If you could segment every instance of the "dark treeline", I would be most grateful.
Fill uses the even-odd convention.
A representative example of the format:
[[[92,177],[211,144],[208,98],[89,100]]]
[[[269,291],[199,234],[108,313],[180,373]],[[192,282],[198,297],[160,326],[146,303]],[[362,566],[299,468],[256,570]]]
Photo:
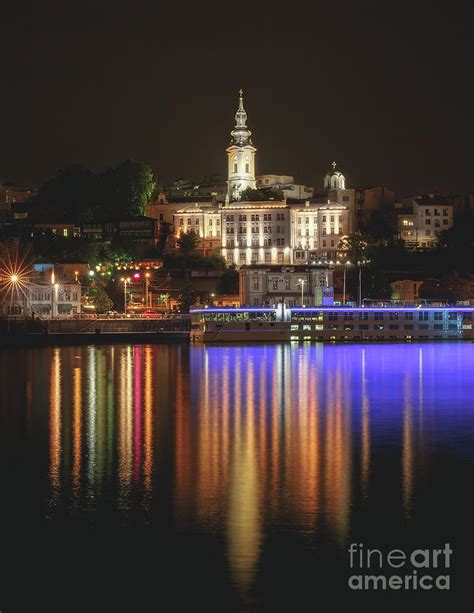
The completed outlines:
[[[38,194],[31,202],[29,218],[35,221],[67,222],[82,223],[111,220],[144,214],[145,206],[155,188],[155,180],[151,168],[143,162],[128,160],[113,168],[98,173],[79,165],[65,166],[56,175],[44,183]]]

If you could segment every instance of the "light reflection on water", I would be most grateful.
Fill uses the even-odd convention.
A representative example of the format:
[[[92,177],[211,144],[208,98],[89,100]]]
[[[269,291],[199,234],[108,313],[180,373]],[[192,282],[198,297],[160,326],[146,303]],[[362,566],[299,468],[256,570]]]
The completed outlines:
[[[269,534],[292,534],[312,548],[320,533],[342,550],[349,542],[354,509],[388,494],[397,502],[399,514],[409,520],[417,506],[416,487],[430,472],[430,448],[459,439],[472,435],[473,356],[470,344],[333,346],[301,345],[194,347],[165,345],[55,348],[32,351],[26,365],[25,405],[31,437],[44,428],[42,406],[48,397],[48,515],[53,521],[57,514],[92,517],[103,507],[111,517],[153,524],[157,510],[167,501],[177,532],[216,534],[223,536],[231,581],[245,593],[253,587]],[[397,472],[387,472],[385,486],[375,488],[373,475],[383,478],[387,453],[398,457]]]

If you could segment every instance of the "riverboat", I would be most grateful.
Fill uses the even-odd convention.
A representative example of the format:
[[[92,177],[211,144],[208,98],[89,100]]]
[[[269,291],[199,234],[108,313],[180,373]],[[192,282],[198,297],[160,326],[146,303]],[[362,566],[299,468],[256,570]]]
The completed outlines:
[[[191,310],[191,342],[241,342],[316,341],[396,341],[437,340],[474,340],[473,322],[474,316],[474,307],[363,307],[359,308],[341,307],[309,307],[289,308],[282,304],[275,307],[221,308],[201,308]]]

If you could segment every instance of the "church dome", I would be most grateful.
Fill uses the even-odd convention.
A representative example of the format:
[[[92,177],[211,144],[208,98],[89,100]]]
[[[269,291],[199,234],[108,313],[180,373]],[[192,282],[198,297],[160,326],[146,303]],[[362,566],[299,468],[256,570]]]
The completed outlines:
[[[331,165],[332,169],[325,175],[324,182],[324,189],[345,189],[345,176],[340,171],[336,170],[336,163],[334,160]]]

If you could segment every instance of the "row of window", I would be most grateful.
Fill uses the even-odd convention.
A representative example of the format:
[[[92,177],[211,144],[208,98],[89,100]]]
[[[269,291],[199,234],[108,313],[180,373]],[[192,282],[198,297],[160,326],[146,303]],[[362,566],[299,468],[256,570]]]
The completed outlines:
[[[52,299],[51,292],[31,292],[30,297],[31,301],[35,302],[42,301],[48,301]],[[78,292],[58,292],[58,301],[78,301]]]
[[[360,324],[356,326],[353,324],[344,323],[340,328],[337,324],[329,324],[327,327],[328,330],[342,330],[346,331],[359,330],[367,330],[371,329],[376,330],[382,330],[386,329],[391,330],[414,330],[415,328],[414,324],[406,324],[402,326],[395,324],[390,324],[386,326],[383,324],[374,324],[373,328],[369,328],[369,324]],[[304,330],[312,330],[312,324],[291,324],[291,331]],[[443,330],[444,328],[443,324],[433,324],[433,330]],[[458,328],[457,324],[447,324],[447,330],[457,330]],[[421,323],[418,327],[419,330],[428,330],[430,325]],[[323,330],[324,328],[323,324],[316,324],[313,330]]]
[[[444,216],[448,216],[449,214],[449,213],[448,209],[443,209],[442,214]],[[425,214],[426,216],[430,216],[431,214],[431,210],[427,208],[426,210],[425,208]],[[435,216],[439,216],[440,214],[441,213],[437,210],[439,209],[434,209],[433,215]]]
[[[434,226],[436,227],[440,227],[440,220],[434,220]],[[431,225],[431,220],[432,219],[429,218],[425,219],[425,225]],[[449,220],[445,219],[442,220],[443,225],[447,226],[449,222]]]
[[[251,252],[251,263],[254,264],[258,263],[260,260],[258,252]],[[284,252],[278,252],[276,259],[277,263],[281,264],[285,262]],[[272,263],[273,259],[271,253],[267,252],[264,255],[264,263]],[[246,253],[242,252],[239,255],[240,263],[247,263],[247,258]],[[227,262],[231,264],[235,263],[234,257],[232,253],[226,255]]]
[[[342,228],[339,228],[337,232],[335,230],[332,226],[328,232],[327,228],[323,228],[321,232],[322,235],[341,235],[344,233],[343,232]],[[310,237],[310,233],[309,229],[306,229],[305,235]],[[302,232],[303,231],[299,230],[297,232],[297,236],[300,237],[302,236]]]
[[[328,221],[328,217],[331,223],[334,223],[336,219],[341,223],[343,222],[343,216],[341,215],[323,215],[322,218],[322,223],[324,223]],[[311,218],[315,224],[316,222],[316,218],[314,217],[312,218],[307,217],[305,218],[305,222],[308,226]],[[302,217],[298,217],[297,223],[302,225]]]
[[[246,237],[239,237],[239,240],[227,237],[225,246],[228,248],[233,248],[237,247],[246,248],[252,247],[253,248],[260,248],[260,239],[256,237],[249,241]],[[264,237],[263,242],[263,247],[270,247],[274,246],[279,247],[284,247],[286,243],[285,238],[279,238],[273,239],[269,237]]]
[[[187,221],[187,225],[190,226],[192,225],[192,218],[188,216]],[[195,218],[194,223],[196,226],[200,225],[200,220],[199,218]],[[179,218],[179,225],[182,226],[184,225],[184,218]],[[210,219],[208,221],[208,225],[211,226],[213,225],[213,221],[214,220]],[[215,225],[219,226],[220,224],[220,220],[216,218],[216,223]]]
[[[305,257],[305,253],[301,244],[302,243],[298,244],[298,249],[302,251],[297,251],[295,252],[295,256],[298,260],[298,258],[302,259]],[[329,241],[323,240],[322,241],[322,247],[326,248],[327,247],[336,247],[336,241],[334,240]]]

